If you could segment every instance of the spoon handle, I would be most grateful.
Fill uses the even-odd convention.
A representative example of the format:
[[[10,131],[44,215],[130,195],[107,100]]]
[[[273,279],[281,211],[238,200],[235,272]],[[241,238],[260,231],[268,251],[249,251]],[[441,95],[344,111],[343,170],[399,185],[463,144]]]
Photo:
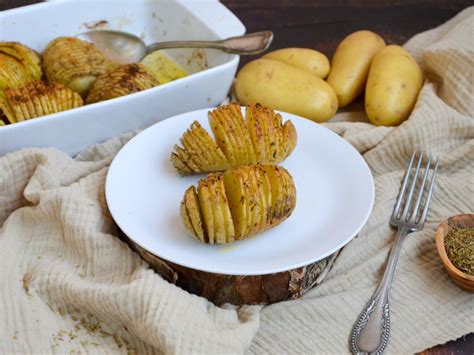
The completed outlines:
[[[258,54],[269,48],[273,38],[273,33],[270,31],[263,31],[225,39],[217,41],[176,41],[162,42],[151,44],[146,48],[146,54],[162,49],[179,48],[209,48],[221,50],[227,53],[243,55],[253,55]]]

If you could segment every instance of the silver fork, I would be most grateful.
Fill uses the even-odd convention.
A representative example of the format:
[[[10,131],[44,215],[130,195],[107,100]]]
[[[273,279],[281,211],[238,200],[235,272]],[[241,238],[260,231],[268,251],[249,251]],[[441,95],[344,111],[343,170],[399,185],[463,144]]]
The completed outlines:
[[[422,229],[425,222],[438,168],[439,159],[436,159],[429,184],[427,183],[433,157],[430,155],[424,167],[424,172],[422,178],[419,176],[423,161],[423,154],[414,152],[412,156],[396,203],[390,221],[391,225],[398,228],[394,243],[391,250],[383,277],[378,287],[359,317],[352,331],[350,344],[353,354],[382,354],[387,344],[390,333],[389,297],[389,292],[397,262],[403,242],[408,233]],[[412,175],[412,167],[417,155],[418,157],[415,170]]]

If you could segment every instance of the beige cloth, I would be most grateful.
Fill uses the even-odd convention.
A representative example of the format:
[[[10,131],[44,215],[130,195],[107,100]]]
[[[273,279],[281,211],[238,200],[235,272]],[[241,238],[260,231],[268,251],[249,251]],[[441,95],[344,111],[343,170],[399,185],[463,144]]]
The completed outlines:
[[[392,334],[387,351],[393,353],[418,351],[474,331],[474,297],[455,286],[441,265],[435,249],[434,230],[441,220],[455,214],[474,210],[473,176],[474,172],[473,35],[474,11],[471,7],[439,28],[416,36],[405,45],[423,65],[430,79],[423,89],[411,118],[399,127],[390,128],[355,122],[337,122],[326,125],[339,133],[363,154],[375,177],[376,199],[372,215],[360,235],[344,248],[325,282],[301,299],[261,308],[257,306],[219,308],[166,282],[155,273],[117,237],[118,231],[106,208],[103,184],[111,159],[133,133],[92,148],[73,159],[54,149],[26,149],[0,158],[0,253],[0,353],[62,353],[89,352],[93,353],[136,352],[223,354],[228,353],[346,353],[351,326],[376,287],[395,232],[387,224],[408,159],[414,149],[432,152],[441,158],[441,168],[427,223],[423,231],[411,235],[404,244],[391,294]]]

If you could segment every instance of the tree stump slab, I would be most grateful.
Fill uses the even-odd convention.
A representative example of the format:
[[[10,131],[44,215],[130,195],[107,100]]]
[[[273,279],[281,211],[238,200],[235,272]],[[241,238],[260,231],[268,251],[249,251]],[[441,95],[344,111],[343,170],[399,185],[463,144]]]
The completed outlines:
[[[269,304],[301,297],[305,292],[322,282],[331,268],[338,255],[339,251],[317,262],[312,263],[306,266],[282,272],[272,274],[252,276],[225,275],[201,271],[179,265],[160,258],[145,250],[130,239],[126,238],[130,246],[161,276],[166,280],[193,294],[204,297],[216,305],[228,303],[235,305],[254,304]]]

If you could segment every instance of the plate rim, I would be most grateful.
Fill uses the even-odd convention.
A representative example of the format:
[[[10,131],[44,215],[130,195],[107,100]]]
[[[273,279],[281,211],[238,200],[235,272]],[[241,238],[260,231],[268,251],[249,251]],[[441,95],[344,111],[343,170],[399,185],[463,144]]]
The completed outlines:
[[[156,126],[185,115],[204,113],[207,118],[207,111],[217,108],[215,107],[210,107],[206,108],[190,111],[175,115],[158,122],[144,129],[129,140],[126,144],[122,146],[113,159],[109,166],[106,177],[104,187],[105,198],[108,210],[114,221],[120,229],[130,241],[136,244],[141,248],[156,257],[181,266],[195,270],[208,273],[235,276],[254,276],[274,274],[290,271],[299,268],[307,266],[320,261],[340,250],[356,237],[366,224],[372,212],[375,202],[375,183],[372,171],[363,157],[349,142],[333,131],[321,124],[291,113],[279,110],[273,110],[281,114],[296,117],[299,119],[310,121],[331,135],[335,136],[341,143],[346,145],[357,154],[370,179],[370,203],[365,215],[350,237],[326,253],[310,260],[306,260],[287,267],[274,268],[257,272],[220,272],[211,268],[205,267],[197,267],[181,261],[171,260],[172,259],[158,254],[150,250],[140,243],[126,232],[119,221],[115,217],[113,212],[109,205],[109,182],[110,172],[119,155],[123,152],[125,147]],[[241,109],[247,107],[241,104]]]

